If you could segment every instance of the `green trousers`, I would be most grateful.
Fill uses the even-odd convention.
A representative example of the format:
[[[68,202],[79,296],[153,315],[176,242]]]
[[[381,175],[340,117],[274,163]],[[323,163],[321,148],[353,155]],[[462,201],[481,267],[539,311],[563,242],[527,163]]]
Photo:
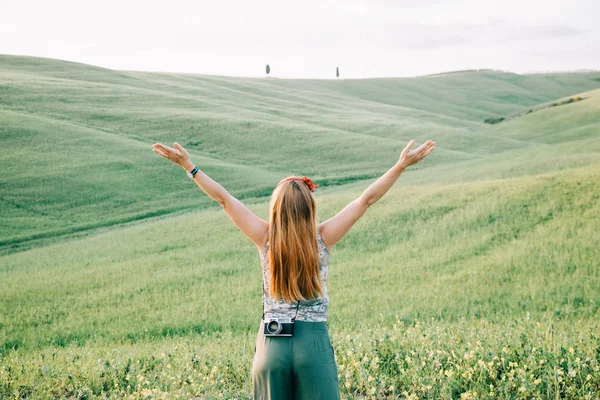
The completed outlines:
[[[252,368],[252,375],[254,399],[267,400],[340,400],[337,366],[328,331],[327,322],[317,322],[295,321],[293,337],[279,337],[263,336],[263,322],[261,322],[256,340],[255,353]]]

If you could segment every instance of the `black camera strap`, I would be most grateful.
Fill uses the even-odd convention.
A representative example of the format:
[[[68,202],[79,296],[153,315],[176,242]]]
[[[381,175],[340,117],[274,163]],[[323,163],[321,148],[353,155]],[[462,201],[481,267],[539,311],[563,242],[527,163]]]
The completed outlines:
[[[298,301],[296,309],[296,313],[293,319],[292,320],[293,323],[297,317],[298,313],[299,305],[299,301]]]

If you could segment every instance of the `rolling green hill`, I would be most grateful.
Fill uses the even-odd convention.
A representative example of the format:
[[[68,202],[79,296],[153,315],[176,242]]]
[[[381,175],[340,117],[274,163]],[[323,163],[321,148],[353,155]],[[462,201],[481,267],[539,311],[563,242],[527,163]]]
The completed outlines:
[[[261,277],[257,249],[231,222],[228,216],[175,166],[151,151],[153,142],[182,143],[199,167],[266,220],[269,196],[279,180],[291,174],[307,175],[320,185],[315,192],[320,222],[334,215],[395,163],[405,145],[414,137],[417,146],[428,139],[436,140],[436,150],[420,163],[404,171],[399,180],[331,250],[329,282],[331,332],[343,395],[352,398],[591,398],[600,397],[600,200],[600,85],[598,73],[521,75],[491,71],[463,72],[415,78],[351,80],[288,80],[116,71],[69,62],[28,57],[0,56],[0,200],[0,398],[142,398],[251,398],[249,373],[260,315]],[[579,94],[584,100],[562,106],[545,108],[494,125],[484,124],[484,118],[510,116],[538,105]]]
[[[54,241],[57,237],[167,214],[211,206],[214,202],[185,185],[187,178],[177,166],[167,164],[151,150],[152,143],[178,141],[188,149],[196,163],[240,199],[266,198],[281,177],[292,174],[312,176],[323,188],[378,177],[393,164],[408,141],[414,137],[418,144],[430,138],[437,140],[436,156],[427,165],[445,171],[452,165],[486,165],[488,156],[499,153],[502,160],[507,151],[519,152],[535,146],[536,140],[527,140],[534,132],[520,136],[517,125],[490,127],[482,122],[486,117],[505,115],[542,102],[600,87],[595,73],[524,76],[497,72],[468,72],[420,78],[351,80],[306,80],[252,79],[197,75],[121,72],[64,61],[0,55],[0,143],[5,150],[0,161],[4,171],[1,179],[0,248],[4,253]],[[557,111],[553,118],[566,121],[586,113],[589,119],[574,139],[594,136],[599,100],[593,98]],[[561,137],[565,127],[553,124],[542,114],[522,119],[531,125],[546,123],[550,136]],[[417,166],[411,174],[430,179],[420,175],[422,166]],[[563,135],[566,141],[572,141],[570,135]]]

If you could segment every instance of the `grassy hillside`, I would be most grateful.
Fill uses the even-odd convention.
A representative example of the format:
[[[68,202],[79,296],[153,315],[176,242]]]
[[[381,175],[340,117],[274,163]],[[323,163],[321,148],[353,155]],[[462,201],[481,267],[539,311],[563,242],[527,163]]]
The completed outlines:
[[[445,171],[453,165],[486,165],[488,155],[531,148],[532,143],[515,134],[511,127],[490,127],[482,120],[492,115],[504,115],[544,101],[600,87],[593,73],[525,76],[489,71],[406,79],[317,80],[251,79],[196,75],[122,72],[56,60],[0,55],[0,145],[9,150],[0,155],[3,169],[0,220],[0,252],[5,253],[55,241],[71,234],[213,205],[213,201],[186,186],[187,179],[180,168],[169,164],[150,150],[152,143],[178,141],[188,149],[196,163],[240,199],[266,198],[280,178],[292,174],[311,176],[322,188],[378,177],[393,164],[408,141],[414,138],[418,145],[431,137],[437,141],[436,157],[427,161],[429,166]],[[589,126],[583,127],[591,138],[597,123],[598,99],[573,105],[579,112],[591,115]],[[432,177],[420,164],[410,173],[421,180]],[[535,125],[542,115],[531,115],[530,124]],[[569,120],[561,109],[556,118]],[[563,129],[548,128],[560,136]]]
[[[399,180],[331,250],[329,281],[330,326],[343,398],[596,398],[600,396],[600,247],[600,92],[596,74],[517,75],[488,71],[459,73],[418,78],[326,81],[239,78],[113,71],[74,63],[25,57],[0,56],[0,130],[1,152],[0,269],[0,398],[230,398],[251,398],[250,370],[260,315],[261,277],[257,248],[232,224],[228,216],[175,166],[151,152],[152,143],[178,141],[191,151],[193,161],[266,220],[270,193],[278,181],[289,174],[306,174],[321,186],[315,191],[320,222],[334,215],[393,164],[408,141],[435,140],[437,149],[427,159],[403,172]],[[484,124],[485,117],[512,115],[532,106],[579,93],[585,100],[563,106],[547,108],[494,125]]]
[[[398,315],[409,319],[434,317],[452,321],[459,315],[499,319],[526,312],[537,314],[595,316],[600,308],[600,282],[598,238],[600,183],[597,179],[600,164],[540,176],[447,185],[417,184],[392,188],[332,250],[331,269],[332,322],[355,329],[383,318],[389,322]],[[239,332],[253,328],[259,311],[261,288],[256,248],[231,222],[223,210],[206,210],[78,240],[2,257],[2,281],[7,285],[3,295],[6,323],[3,332],[11,344],[15,341],[26,347],[85,342],[102,337],[114,342],[125,337],[154,337],[167,327],[202,331],[229,330]],[[361,192],[350,191],[337,195],[317,195],[320,220],[328,218]],[[251,206],[257,214],[267,219],[267,202]],[[374,291],[355,293],[359,287],[378,288]]]

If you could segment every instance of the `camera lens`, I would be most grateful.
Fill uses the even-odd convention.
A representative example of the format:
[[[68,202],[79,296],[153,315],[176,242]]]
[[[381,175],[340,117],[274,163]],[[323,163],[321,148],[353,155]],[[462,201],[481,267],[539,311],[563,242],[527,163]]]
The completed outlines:
[[[280,332],[282,327],[281,328],[281,324],[277,321],[272,321],[267,324],[267,330],[272,334],[276,334]]]

